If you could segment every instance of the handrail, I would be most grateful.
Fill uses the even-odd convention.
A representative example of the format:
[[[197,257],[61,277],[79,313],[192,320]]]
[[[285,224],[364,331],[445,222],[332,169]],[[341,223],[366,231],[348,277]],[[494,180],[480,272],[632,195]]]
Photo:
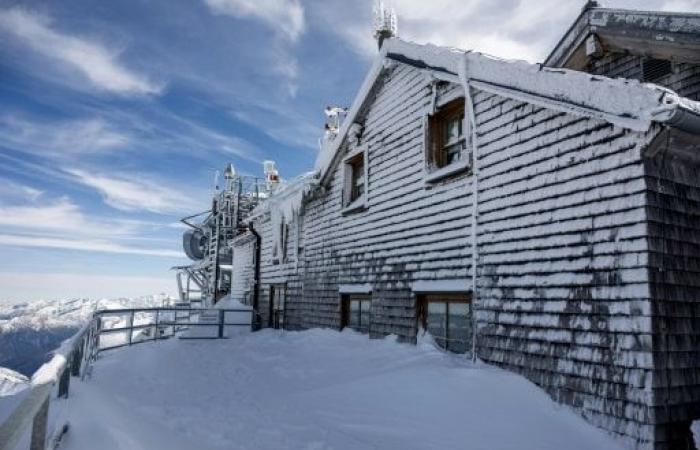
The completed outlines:
[[[0,450],[12,450],[21,439],[28,425],[32,423],[32,428],[30,450],[44,450],[46,443],[46,431],[48,419],[48,409],[51,392],[55,383],[59,382],[58,397],[67,397],[71,373],[79,373],[84,360],[84,349],[90,336],[90,331],[93,321],[92,320],[82,328],[72,337],[63,343],[55,352],[51,360],[40,367],[32,377],[29,393],[10,415],[0,426]]]
[[[226,327],[252,327],[254,314],[258,313],[251,309],[236,308],[212,309],[168,307],[102,310],[95,311],[88,322],[75,334],[54,351],[51,360],[40,367],[33,375],[28,393],[0,426],[0,450],[14,450],[31,424],[30,450],[45,450],[47,439],[48,411],[54,385],[58,383],[57,398],[67,398],[71,376],[84,378],[91,373],[91,364],[102,351],[143,342],[150,342],[175,336],[178,332],[191,327],[216,327],[216,334],[212,336],[180,337],[192,339],[224,339]],[[100,337],[118,332],[128,334],[126,342],[116,345],[101,345]],[[105,328],[103,319],[107,317],[128,315],[128,326]],[[252,318],[246,323],[226,321],[226,313],[249,313]],[[193,316],[217,312],[216,321],[201,323],[192,321]],[[151,313],[155,318],[154,322],[135,324],[134,320],[138,314],[145,315]],[[150,328],[154,330],[153,336],[145,336],[149,339],[134,340],[134,333]],[[172,314],[172,320],[160,319],[168,313]],[[67,432],[68,426],[60,427],[59,433]],[[170,334],[161,331],[166,329],[172,329]]]

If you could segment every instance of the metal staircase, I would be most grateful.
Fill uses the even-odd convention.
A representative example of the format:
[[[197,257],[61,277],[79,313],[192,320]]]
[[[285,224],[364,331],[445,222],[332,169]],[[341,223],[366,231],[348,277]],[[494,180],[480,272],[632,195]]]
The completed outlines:
[[[182,219],[182,222],[196,230],[188,233],[196,233],[203,238],[201,245],[193,236],[189,241],[186,233],[183,243],[189,257],[195,261],[191,265],[176,267],[181,303],[191,303],[191,293],[198,289],[201,307],[212,306],[217,300],[230,291],[233,264],[232,241],[240,233],[246,230],[244,220],[257,205],[262,198],[278,183],[277,173],[273,163],[267,161],[266,170],[267,180],[251,177],[238,175],[230,164],[224,172],[225,185],[220,191],[217,183],[212,203],[212,210]],[[199,223],[189,222],[198,217],[203,217]],[[198,249],[195,253],[191,249],[192,245]],[[191,281],[196,285],[191,288]]]

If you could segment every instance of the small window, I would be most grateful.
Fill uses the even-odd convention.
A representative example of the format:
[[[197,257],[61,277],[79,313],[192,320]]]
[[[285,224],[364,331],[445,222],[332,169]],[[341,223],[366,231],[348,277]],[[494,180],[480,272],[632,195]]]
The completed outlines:
[[[465,158],[466,143],[464,125],[464,121],[465,117],[464,112],[465,104],[463,98],[459,98],[447,104],[438,110],[429,120],[430,138],[429,137],[430,152],[429,156],[431,165],[435,168],[438,169],[454,164]]]
[[[371,320],[371,294],[351,294],[349,295],[343,295],[341,309],[341,329],[347,327],[365,334],[369,333]]]
[[[670,60],[647,58],[642,60],[643,81],[648,82],[652,82],[657,81],[667,75],[672,73],[672,64]]]
[[[348,162],[351,168],[350,202],[351,203],[360,198],[364,193],[364,161],[363,154],[360,154]]]
[[[471,350],[471,295],[464,293],[454,294],[436,294],[422,295],[418,296],[417,313],[419,326],[432,335],[438,345],[447,350],[457,353],[465,353]]]
[[[368,182],[367,178],[368,174],[367,161],[367,149],[363,148],[355,151],[344,160],[345,170],[345,178],[343,196],[343,201],[344,213],[360,211],[366,209]]]

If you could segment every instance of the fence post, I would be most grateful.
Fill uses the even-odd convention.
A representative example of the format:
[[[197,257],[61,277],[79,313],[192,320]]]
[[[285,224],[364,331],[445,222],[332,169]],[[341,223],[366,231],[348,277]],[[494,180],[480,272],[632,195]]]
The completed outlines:
[[[47,397],[35,416],[33,420],[31,437],[30,450],[45,450],[49,403],[50,395]]]
[[[160,314],[160,310],[156,310],[155,327],[154,336],[154,340],[158,340],[159,339],[160,329],[159,324]]]
[[[58,392],[58,398],[68,398],[69,387],[70,383],[70,374],[71,370],[70,366],[66,366],[64,370],[60,377],[59,381]]]
[[[220,339],[224,337],[224,324],[225,312],[222,308],[222,310],[219,310],[219,319],[218,338]]]
[[[79,345],[76,346],[73,351],[70,363],[70,374],[75,377],[79,376],[81,368],[82,358],[85,337],[84,334],[80,341]]]
[[[134,322],[134,309],[130,311],[128,330],[128,345],[132,345],[133,326]]]
[[[100,346],[100,338],[102,327],[102,320],[101,315],[99,318],[98,316],[97,326],[94,337],[95,341],[93,352],[94,354],[90,356],[94,358],[95,358],[97,353],[99,352]]]

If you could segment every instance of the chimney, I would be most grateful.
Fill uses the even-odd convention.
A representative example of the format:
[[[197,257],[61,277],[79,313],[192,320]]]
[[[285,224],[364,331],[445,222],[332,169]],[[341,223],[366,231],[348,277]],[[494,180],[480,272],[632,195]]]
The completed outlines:
[[[386,9],[382,0],[376,0],[374,8],[374,36],[378,43],[378,49],[381,50],[384,40],[390,38],[397,36],[397,19],[394,9]]]

